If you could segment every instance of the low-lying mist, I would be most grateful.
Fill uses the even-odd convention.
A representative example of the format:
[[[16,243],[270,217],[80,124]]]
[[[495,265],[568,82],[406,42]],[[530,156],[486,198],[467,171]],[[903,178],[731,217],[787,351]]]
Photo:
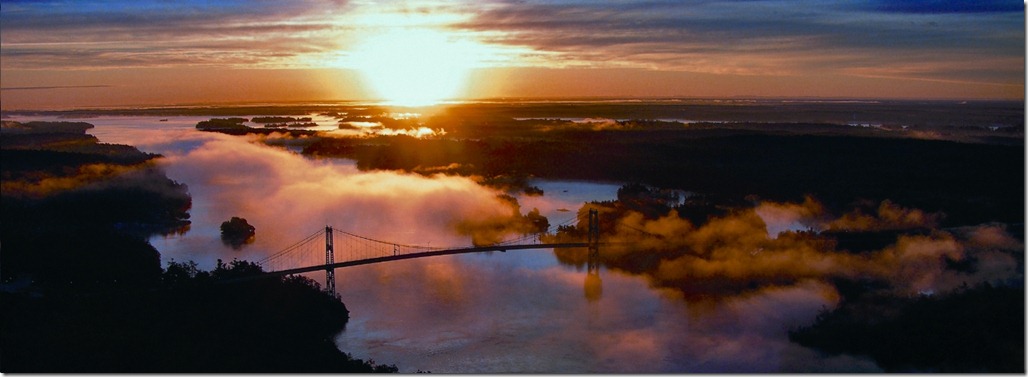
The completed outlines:
[[[678,288],[688,299],[703,300],[750,293],[770,287],[787,287],[813,282],[829,283],[840,280],[870,284],[884,284],[892,293],[904,296],[943,293],[983,283],[1001,284],[1021,277],[1024,243],[1007,232],[1006,225],[995,223],[956,228],[939,228],[938,221],[943,215],[905,207],[890,201],[858,207],[839,215],[829,214],[819,202],[809,197],[802,203],[762,201],[749,208],[740,208],[697,225],[681,216],[678,209],[669,209],[661,216],[645,215],[618,202],[591,203],[579,210],[579,228],[571,229],[555,237],[574,237],[585,224],[584,214],[590,207],[600,211],[601,224],[608,220],[602,240],[611,244],[600,248],[599,257],[608,267],[645,275],[654,286]],[[579,265],[585,262],[582,249],[556,253],[564,262]]]
[[[262,145],[266,138],[246,139],[208,132],[203,142],[192,149],[170,153],[161,161],[170,176],[190,183],[190,190],[198,199],[194,204],[194,230],[207,224],[218,224],[233,216],[242,217],[257,228],[256,242],[237,255],[241,259],[258,260],[264,256],[246,253],[272,253],[328,225],[360,235],[399,243],[437,246],[470,245],[468,238],[485,231],[502,235],[513,234],[524,227],[512,213],[517,211],[516,204],[500,197],[501,192],[481,186],[471,179],[440,174],[428,176],[387,171],[360,172],[352,164],[332,159],[310,159],[289,151]],[[210,246],[192,245],[202,249]]]

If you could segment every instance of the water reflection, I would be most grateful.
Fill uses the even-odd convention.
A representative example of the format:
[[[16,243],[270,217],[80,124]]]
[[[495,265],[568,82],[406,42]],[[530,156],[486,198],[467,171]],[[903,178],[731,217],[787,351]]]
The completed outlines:
[[[602,281],[598,270],[591,270],[587,272],[584,282],[584,295],[587,301],[593,302],[599,300],[602,296]]]
[[[508,372],[560,372],[680,372],[877,371],[871,361],[846,357],[827,358],[787,342],[786,329],[809,323],[823,306],[832,307],[837,299],[830,287],[811,281],[787,287],[766,289],[716,302],[686,302],[677,291],[656,288],[645,278],[606,270],[594,263],[584,270],[559,263],[552,250],[527,250],[439,257],[341,269],[336,272],[337,290],[351,311],[351,322],[335,340],[341,349],[357,357],[397,364],[403,372],[421,371],[473,373]],[[327,225],[366,236],[402,243],[441,245],[466,244],[467,240],[452,231],[456,221],[506,215],[506,209],[495,199],[496,192],[462,178],[438,176],[433,178],[387,172],[359,172],[352,163],[342,160],[312,160],[281,148],[272,148],[245,138],[193,131],[193,125],[204,117],[169,117],[166,123],[155,117],[104,117],[84,119],[98,126],[89,132],[106,142],[136,145],[143,151],[165,155],[160,163],[170,178],[187,184],[193,199],[192,226],[187,233],[151,239],[164,260],[193,260],[209,270],[217,259],[260,259]],[[555,224],[572,217],[583,201],[613,199],[618,185],[536,181],[546,195],[533,197],[518,196],[523,210],[537,208]],[[219,225],[233,216],[244,217],[257,228],[255,242],[235,251],[221,243]],[[322,281],[322,272],[310,276]]]
[[[448,257],[342,270],[337,275],[343,297],[353,311],[354,318],[337,340],[340,348],[353,352],[356,356],[404,361],[400,371],[429,370],[436,372],[681,372],[737,372],[827,370],[874,370],[873,363],[853,359],[821,358],[812,352],[789,344],[783,337],[786,327],[809,323],[822,305],[834,305],[831,295],[824,294],[827,287],[812,283],[790,288],[772,289],[757,295],[726,300],[717,304],[686,304],[674,291],[650,289],[644,280],[605,270],[603,299],[592,301],[583,298],[583,282],[598,276],[556,265],[542,268],[519,266],[515,254],[523,253],[551,259],[549,250],[509,252],[504,255]]]

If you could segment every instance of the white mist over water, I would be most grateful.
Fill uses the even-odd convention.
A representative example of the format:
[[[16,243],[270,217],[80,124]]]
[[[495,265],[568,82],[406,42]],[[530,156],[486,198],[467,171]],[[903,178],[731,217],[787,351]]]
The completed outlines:
[[[830,288],[814,281],[786,288],[773,288],[712,303],[685,302],[675,291],[655,288],[644,278],[601,269],[603,292],[600,300],[588,301],[584,295],[585,271],[558,263],[551,250],[525,250],[426,258],[341,269],[336,271],[337,291],[352,313],[346,329],[335,338],[340,349],[354,356],[400,367],[401,372],[419,371],[477,373],[518,372],[555,373],[593,372],[626,373],[686,372],[879,371],[871,361],[847,357],[821,357],[815,352],[787,342],[788,328],[809,324],[822,307],[836,304]],[[217,259],[258,260],[328,225],[365,236],[409,244],[466,244],[468,240],[453,233],[450,223],[461,218],[494,216],[504,208],[495,206],[494,191],[463,178],[438,176],[432,178],[388,172],[359,172],[351,161],[335,159],[312,160],[289,151],[252,142],[245,138],[195,131],[195,123],[208,117],[111,117],[80,119],[97,126],[89,132],[104,142],[134,145],[143,151],[165,155],[159,162],[170,178],[188,185],[193,201],[191,230],[184,234],[150,239],[165,260],[197,261],[203,269],[212,269]],[[614,199],[619,185],[560,181],[534,181],[546,194],[540,197],[519,196],[523,213],[536,207],[555,224],[572,217],[584,201]],[[218,226],[233,216],[246,217],[257,229],[256,242],[236,251],[221,243]],[[312,273],[310,277],[323,282],[324,273]]]

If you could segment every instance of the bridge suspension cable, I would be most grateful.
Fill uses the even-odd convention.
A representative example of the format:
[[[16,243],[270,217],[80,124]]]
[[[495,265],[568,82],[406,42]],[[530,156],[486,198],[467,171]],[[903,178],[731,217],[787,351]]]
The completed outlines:
[[[541,233],[529,233],[495,243],[494,246],[514,245],[529,241],[538,241]],[[549,225],[544,233],[549,232],[558,228],[561,226],[569,225],[577,221],[577,217],[572,217],[557,224],[553,224]]]
[[[342,235],[358,238],[363,240],[377,243],[387,245],[399,247],[418,249],[423,250],[433,250],[446,249],[441,247],[434,247],[419,245],[408,245],[374,239],[367,237],[336,229],[333,229],[333,231]]]
[[[318,231],[289,246],[286,247],[277,252],[266,257],[256,262],[261,265],[265,265],[294,251],[302,247],[323,235],[324,230],[320,229]]]
[[[632,230],[642,234],[646,236],[653,237],[659,239],[665,239],[665,236],[648,232],[644,230],[634,227],[630,226],[626,224],[618,223],[616,225],[626,229]]]

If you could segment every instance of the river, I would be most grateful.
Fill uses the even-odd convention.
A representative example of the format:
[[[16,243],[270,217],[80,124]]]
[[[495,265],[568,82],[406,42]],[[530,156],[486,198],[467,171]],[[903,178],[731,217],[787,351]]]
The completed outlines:
[[[817,282],[762,290],[752,294],[704,303],[687,302],[676,291],[654,287],[646,278],[600,268],[601,296],[586,296],[586,271],[559,263],[551,250],[523,250],[424,258],[340,269],[336,273],[337,291],[352,313],[347,328],[334,339],[340,349],[357,357],[399,366],[401,372],[472,373],[530,372],[541,373],[582,373],[827,372],[880,371],[871,360],[846,356],[825,356],[787,341],[787,330],[811,323],[820,309],[837,304],[833,289]],[[158,161],[171,179],[187,184],[193,200],[191,228],[185,233],[151,238],[164,262],[193,260],[210,270],[218,259],[259,260],[329,225],[356,234],[400,243],[443,246],[469,243],[466,237],[453,232],[454,222],[500,215],[504,210],[496,205],[495,191],[464,178],[447,176],[426,177],[392,172],[362,172],[348,159],[309,159],[288,148],[269,147],[251,137],[238,137],[195,131],[194,125],[208,117],[143,117],[113,116],[83,119],[12,118],[16,120],[86,121],[97,127],[89,131],[103,142],[127,144],[166,156]],[[614,199],[618,184],[543,180],[532,182],[546,192],[542,197],[517,196],[524,211],[537,207],[554,225],[572,217],[584,201]],[[244,217],[257,228],[256,241],[237,250],[221,243],[218,225],[233,216]],[[311,273],[310,278],[323,282],[325,273]]]

